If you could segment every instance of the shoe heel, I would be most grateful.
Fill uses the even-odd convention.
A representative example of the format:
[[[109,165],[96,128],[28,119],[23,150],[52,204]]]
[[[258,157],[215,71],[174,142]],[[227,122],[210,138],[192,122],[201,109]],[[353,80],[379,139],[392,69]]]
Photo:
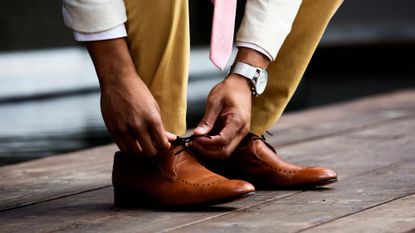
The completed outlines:
[[[134,193],[127,189],[119,188],[115,188],[114,186],[114,206],[117,207],[130,207],[134,205],[135,205],[135,200]]]
[[[140,206],[146,204],[148,201],[148,197],[134,190],[124,188],[120,188],[114,187],[114,206],[120,208]]]

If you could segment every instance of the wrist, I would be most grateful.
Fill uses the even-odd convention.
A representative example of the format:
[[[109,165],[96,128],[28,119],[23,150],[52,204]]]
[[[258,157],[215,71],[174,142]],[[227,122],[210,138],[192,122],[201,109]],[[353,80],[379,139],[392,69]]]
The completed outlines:
[[[258,67],[264,69],[265,69],[269,66],[270,62],[271,62],[269,58],[263,54],[262,53],[250,48],[240,47],[239,49],[238,47],[238,52],[236,58],[235,57],[235,62],[239,61],[250,65],[254,67]]]
[[[224,82],[232,87],[236,90],[240,91],[250,96],[252,96],[252,85],[250,81],[246,78],[240,75],[236,74],[229,74],[229,75],[224,81]]]
[[[102,91],[109,91],[113,89],[117,89],[122,88],[120,89],[132,87],[136,85],[134,83],[141,81],[136,72],[126,69],[122,69],[110,70],[108,69],[107,71],[101,74],[98,74],[99,83]]]

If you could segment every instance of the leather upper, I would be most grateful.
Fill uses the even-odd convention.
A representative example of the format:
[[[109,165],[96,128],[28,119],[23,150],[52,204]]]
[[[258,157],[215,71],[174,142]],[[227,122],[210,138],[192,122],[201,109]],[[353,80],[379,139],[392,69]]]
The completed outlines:
[[[226,178],[210,171],[203,166],[182,146],[178,146],[168,151],[161,152],[156,156],[151,158],[143,156],[134,156],[120,152],[116,153],[114,161],[113,176],[113,184],[115,188],[129,189],[140,192],[151,198],[158,203],[169,205],[184,205],[208,203],[231,198],[254,192],[255,188],[247,182],[238,180],[229,180]]]
[[[242,179],[250,182],[256,186],[265,187],[298,186],[321,186],[336,181],[337,177],[336,173],[329,169],[321,167],[306,167],[288,163],[280,158],[274,148],[263,139],[253,134],[249,134],[234,151],[229,158],[223,161],[214,161],[207,159],[204,160],[208,167],[214,171],[224,175],[230,178]]]

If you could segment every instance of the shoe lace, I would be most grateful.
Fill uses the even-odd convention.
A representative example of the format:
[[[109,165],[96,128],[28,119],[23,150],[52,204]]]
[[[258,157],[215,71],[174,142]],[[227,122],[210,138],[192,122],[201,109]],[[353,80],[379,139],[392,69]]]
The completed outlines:
[[[208,135],[190,135],[192,136],[185,137],[181,137],[177,136],[176,140],[172,141],[171,144],[173,148],[177,147],[178,146],[183,146],[183,148],[176,152],[175,153],[176,156],[178,154],[185,150],[189,151],[190,149],[188,146],[188,144],[189,142],[194,140],[200,137],[211,137]]]
[[[272,150],[273,152],[277,154],[277,152],[273,146],[269,144],[266,140],[266,138],[264,134],[263,134],[259,136],[255,135],[252,138],[252,140],[260,140],[264,142],[266,146]],[[266,134],[270,135],[268,136],[273,136],[273,134],[271,132],[267,131],[266,130]]]
[[[210,135],[191,135],[187,137],[183,137],[177,136],[177,138],[173,141],[171,143],[172,147],[174,148],[178,146],[182,146],[184,147],[176,152],[175,151],[175,156],[185,150],[190,151],[191,153],[191,148],[188,147],[188,143],[200,137],[210,137]],[[275,152],[275,150],[271,145],[266,142],[266,138],[264,134],[263,134],[259,136],[255,135],[253,135],[252,140],[260,140],[264,142],[267,146]],[[270,135],[268,136],[273,136],[272,132],[266,131],[266,134]]]
[[[264,134],[263,134],[259,136],[255,135],[253,136],[252,140],[261,140],[265,142],[266,140],[266,138]],[[273,136],[273,134],[271,132],[267,131],[266,130],[266,134],[270,135],[268,136]]]

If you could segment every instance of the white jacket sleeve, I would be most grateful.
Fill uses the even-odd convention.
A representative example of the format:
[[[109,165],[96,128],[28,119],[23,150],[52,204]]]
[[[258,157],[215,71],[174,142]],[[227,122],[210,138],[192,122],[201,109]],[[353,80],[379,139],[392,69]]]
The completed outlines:
[[[264,49],[272,56],[273,60],[275,59],[285,39],[291,30],[292,25],[297,14],[302,0],[248,0],[245,7],[245,13],[240,27],[236,37],[237,47],[238,44],[247,43],[256,45]]]
[[[108,30],[126,22],[127,19],[125,6],[123,0],[63,0],[63,15],[65,24],[69,27],[78,32],[91,33],[99,32]]]

